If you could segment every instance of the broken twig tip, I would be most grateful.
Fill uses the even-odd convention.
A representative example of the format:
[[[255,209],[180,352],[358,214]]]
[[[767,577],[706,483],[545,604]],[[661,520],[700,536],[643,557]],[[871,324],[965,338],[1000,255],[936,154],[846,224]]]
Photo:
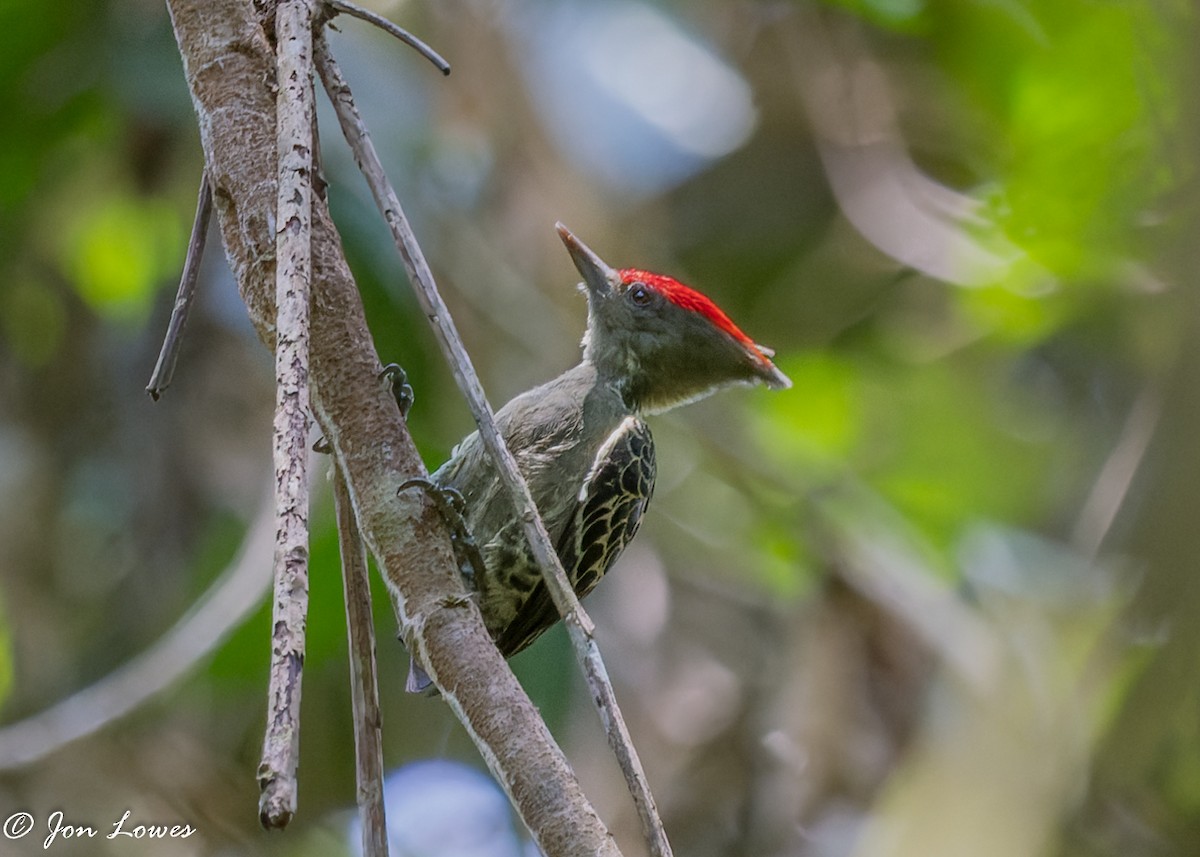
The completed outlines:
[[[207,171],[203,170],[197,200],[197,206],[177,294],[164,340],[159,356],[146,389],[153,400],[157,402],[171,382],[181,347],[183,331],[194,297],[212,209],[212,190]]]

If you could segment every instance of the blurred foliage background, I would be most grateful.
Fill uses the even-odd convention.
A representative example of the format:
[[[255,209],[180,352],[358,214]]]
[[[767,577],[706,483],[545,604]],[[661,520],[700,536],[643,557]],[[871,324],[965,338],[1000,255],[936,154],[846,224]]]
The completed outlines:
[[[687,3],[676,0],[457,0],[371,5],[433,43],[455,66],[450,79],[360,23],[340,20],[333,42],[495,405],[574,361],[585,308],[552,224],[561,218],[612,263],[666,270],[712,295],[755,339],[773,345],[793,391],[736,390],[655,420],[661,480],[643,533],[590,602],[599,637],[678,854],[703,855],[1187,855],[1200,853],[1200,529],[1200,342],[1197,338],[1196,8],[1178,0],[859,0]],[[157,405],[143,394],[173,299],[202,164],[197,131],[166,11],[157,0],[3,4],[0,11],[0,546],[0,714],[12,725],[127,667],[240,566],[249,618],[177,681],[145,661],[135,681],[169,687],[93,735],[0,773],[0,816],[32,811],[40,831],[0,850],[40,854],[50,811],[106,830],[128,808],[138,820],[190,822],[200,832],[176,843],[54,842],[73,854],[334,854],[345,847],[354,787],[344,625],[328,490],[317,489],[298,819],[285,835],[257,829],[255,773],[265,710],[268,554],[255,547],[236,563],[270,482],[271,360],[252,332],[214,237],[174,385]],[[411,427],[432,468],[471,425],[325,104],[322,154],[331,197],[382,358],[404,363],[418,392]],[[453,854],[519,854],[506,811],[480,815],[486,849],[473,850],[464,771],[434,789],[432,757],[483,766],[444,704],[402,694],[406,662],[385,597],[376,593],[387,761],[399,773],[391,813],[398,838],[430,834]],[[633,810],[558,631],[514,662],[627,854],[642,853]],[[448,795],[455,835],[437,833],[438,809],[406,810],[413,795]],[[33,748],[28,729],[0,731],[0,758],[10,761]],[[183,652],[203,652],[203,634],[178,641]],[[85,696],[66,719],[98,714]]]

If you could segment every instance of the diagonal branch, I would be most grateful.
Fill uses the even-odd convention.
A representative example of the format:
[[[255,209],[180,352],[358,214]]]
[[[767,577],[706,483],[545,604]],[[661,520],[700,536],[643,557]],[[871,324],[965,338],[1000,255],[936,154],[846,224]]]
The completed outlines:
[[[390,228],[420,305],[428,318],[478,426],[482,441],[497,465],[500,478],[513,500],[553,602],[564,620],[610,744],[620,764],[643,825],[643,831],[655,857],[668,857],[672,853],[644,772],[621,713],[599,651],[592,636],[594,626],[581,605],[559,559],[527,485],[501,435],[480,382],[398,198],[385,173],[347,83],[329,51],[323,33],[315,39],[316,66],[341,123],[345,135],[380,210]],[[439,687],[444,687],[435,670],[426,665],[427,672]]]
[[[227,568],[184,617],[180,618],[156,643],[104,677],[31,717],[0,727],[0,772],[31,765],[74,741],[95,733],[125,716],[189,674],[258,608],[269,586],[267,565],[274,537],[274,503],[265,491],[263,502],[248,527],[238,552]]]
[[[1072,529],[1072,542],[1084,555],[1094,559],[1127,497],[1128,493],[1157,428],[1162,407],[1161,397],[1156,387],[1148,386],[1137,397],[1124,424],[1118,441],[1102,467]]]

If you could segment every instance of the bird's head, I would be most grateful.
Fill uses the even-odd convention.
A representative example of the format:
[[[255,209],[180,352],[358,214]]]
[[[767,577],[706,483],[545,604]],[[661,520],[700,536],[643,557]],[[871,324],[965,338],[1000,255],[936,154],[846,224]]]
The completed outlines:
[[[557,229],[583,279],[589,305],[588,329],[583,342],[585,360],[596,366],[599,373],[615,382],[631,405],[643,411],[658,412],[695,400],[729,384],[762,382],[772,389],[787,389],[792,383],[772,362],[773,351],[750,340],[708,297],[667,276],[637,269],[613,269],[559,222]]]

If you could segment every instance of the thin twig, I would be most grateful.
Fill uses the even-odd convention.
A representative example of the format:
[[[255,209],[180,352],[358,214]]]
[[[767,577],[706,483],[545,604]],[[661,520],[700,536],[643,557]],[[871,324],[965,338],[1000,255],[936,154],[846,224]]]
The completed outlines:
[[[672,853],[643,770],[621,714],[599,652],[592,637],[593,624],[581,606],[564,571],[527,486],[497,428],[493,414],[468,355],[396,195],[387,178],[346,82],[320,33],[315,39],[315,63],[355,158],[390,229],[422,307],[449,362],[457,384],[467,400],[486,448],[497,463],[500,478],[513,499],[535,559],[541,570],[551,596],[566,625],[608,737],[624,773],[653,856],[668,857]]]
[[[274,534],[274,503],[268,495],[247,531],[235,558],[194,607],[150,648],[129,660],[115,671],[37,714],[0,728],[0,771],[31,765],[76,740],[91,735],[140,707],[144,703],[188,674],[258,607],[269,585],[266,569]]]
[[[276,404],[273,447],[276,494],[277,536],[275,559],[271,665],[268,692],[268,719],[258,779],[260,788],[259,818],[265,828],[286,827],[296,810],[300,704],[308,593],[308,514],[307,437],[309,425],[309,332],[314,98],[312,71],[313,0],[282,0],[276,10],[277,99],[276,104],[278,162],[275,303]]]
[[[367,22],[383,30],[414,49],[427,59],[445,75],[450,75],[451,67],[445,59],[426,43],[386,18],[380,15],[346,0],[325,0],[325,5],[336,13],[343,13]]]
[[[1155,387],[1148,386],[1137,397],[1125,422],[1119,439],[1100,471],[1072,531],[1072,542],[1086,557],[1095,558],[1123,503],[1156,429],[1161,409],[1161,400]]]
[[[171,382],[182,341],[182,334],[193,299],[206,240],[212,207],[212,193],[207,171],[203,171],[198,193],[197,204],[181,277],[164,341],[151,377],[146,389],[153,400],[157,401]]]
[[[340,469],[334,464],[333,484],[342,566],[347,626],[356,757],[357,800],[364,857],[388,857],[388,846],[383,791],[382,717],[379,707],[374,629],[366,550],[360,535],[351,499]]]

